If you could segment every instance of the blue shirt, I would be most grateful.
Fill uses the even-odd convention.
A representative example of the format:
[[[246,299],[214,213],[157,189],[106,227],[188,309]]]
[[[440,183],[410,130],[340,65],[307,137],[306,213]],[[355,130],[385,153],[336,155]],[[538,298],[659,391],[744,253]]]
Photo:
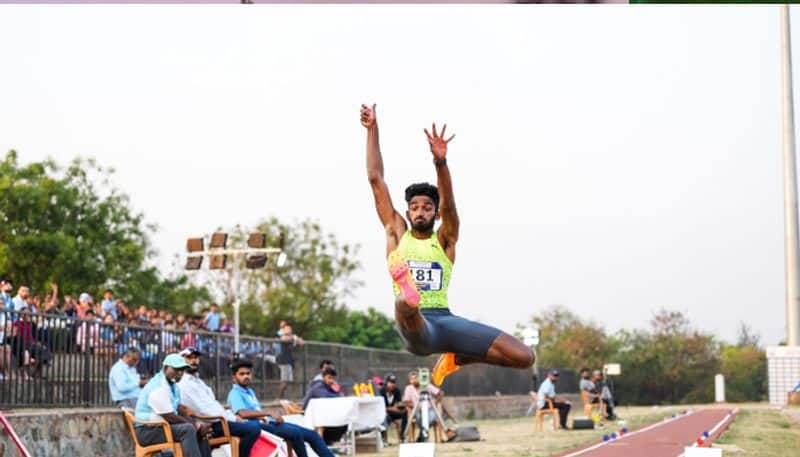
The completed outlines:
[[[159,419],[161,414],[177,414],[177,409],[180,402],[180,392],[177,386],[169,383],[161,371],[146,384],[140,393],[137,402],[135,412],[135,418],[146,421]]]
[[[227,398],[227,402],[235,414],[242,410],[248,410],[261,411],[262,409],[254,392],[251,388],[245,388],[237,384],[234,384]],[[267,417],[268,422],[273,422],[272,417]],[[247,422],[255,421],[258,422],[258,419],[251,419]]]
[[[541,384],[538,391],[537,396],[537,406],[539,409],[544,408],[546,399],[553,399],[556,395],[554,383],[548,377]]]
[[[111,316],[116,320],[118,316],[117,314],[116,301],[112,299],[110,300],[103,300],[101,304],[103,312],[113,315]]]
[[[130,366],[120,358],[112,367],[109,374],[109,387],[112,401],[120,401],[126,399],[138,399],[141,389],[139,385],[140,378],[135,368]]]
[[[206,326],[209,331],[218,331],[220,324],[220,313],[213,313],[209,312],[206,316],[205,321]]]

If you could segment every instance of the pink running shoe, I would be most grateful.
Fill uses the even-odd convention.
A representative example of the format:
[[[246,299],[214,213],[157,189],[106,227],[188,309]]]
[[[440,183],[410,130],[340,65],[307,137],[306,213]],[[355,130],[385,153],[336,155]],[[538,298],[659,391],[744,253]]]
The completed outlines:
[[[409,306],[417,307],[421,299],[421,297],[414,281],[410,270],[404,258],[395,250],[390,253],[387,260],[390,274],[392,278],[400,289],[403,298]]]

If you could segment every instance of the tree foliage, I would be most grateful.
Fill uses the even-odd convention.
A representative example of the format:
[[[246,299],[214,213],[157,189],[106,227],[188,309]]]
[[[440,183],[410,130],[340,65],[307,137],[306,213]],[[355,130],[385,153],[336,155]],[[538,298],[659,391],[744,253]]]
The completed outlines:
[[[277,246],[280,233],[284,234],[284,250],[288,258],[287,264],[280,268],[276,267],[274,258],[270,258],[266,268],[252,270],[245,268],[245,259],[233,259],[226,270],[201,273],[203,283],[208,284],[228,315],[232,315],[232,305],[237,299],[240,303],[241,331],[246,334],[274,336],[280,320],[284,319],[290,322],[296,334],[306,337],[317,334],[322,328],[348,325],[345,301],[362,283],[352,276],[361,266],[357,258],[358,246],[339,242],[334,235],[325,233],[317,221],[307,220],[291,224],[284,223],[273,217],[248,230],[238,226],[229,231],[229,245],[244,245],[250,231],[267,234],[267,246]]]
[[[764,350],[759,347],[759,338],[743,323],[740,329],[738,341],[735,345],[724,344],[709,334],[693,329],[688,318],[681,312],[660,309],[651,319],[649,328],[620,331],[614,334],[607,334],[602,327],[582,319],[563,306],[555,306],[544,310],[528,321],[540,329],[539,365],[576,371],[585,366],[598,370],[606,363],[621,363],[622,375],[614,379],[618,396],[627,404],[691,403],[713,401],[714,376],[719,372],[726,376],[726,396],[729,401],[761,401],[766,395],[766,358]],[[562,386],[563,391],[577,390],[577,386]]]
[[[185,277],[164,280],[147,262],[154,253],[150,247],[149,237],[156,228],[146,224],[142,214],[133,210],[128,197],[110,184],[113,170],[99,166],[94,160],[78,158],[63,168],[51,160],[21,164],[16,152],[11,150],[0,164],[0,273],[9,276],[19,285],[27,284],[37,291],[49,290],[49,283],[56,282],[63,293],[91,292],[96,297],[108,286],[132,303],[163,304],[199,300],[207,295],[203,289],[189,285]]]

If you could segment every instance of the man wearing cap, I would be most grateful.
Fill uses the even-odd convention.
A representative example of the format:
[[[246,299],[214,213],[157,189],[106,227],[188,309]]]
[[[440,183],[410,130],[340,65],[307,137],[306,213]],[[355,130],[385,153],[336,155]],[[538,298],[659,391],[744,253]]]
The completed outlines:
[[[140,394],[136,406],[135,415],[137,419],[148,421],[162,419],[169,423],[173,437],[176,441],[180,441],[183,452],[186,457],[210,457],[211,453],[207,438],[211,434],[212,428],[210,424],[203,424],[180,412],[185,410],[179,406],[181,399],[180,391],[177,385],[185,369],[189,366],[180,354],[170,354],[163,361],[162,370],[145,385]],[[161,426],[146,426],[142,425],[135,428],[138,440],[143,445],[161,443],[166,441]]]
[[[537,395],[537,407],[540,409],[545,407],[546,400],[548,399],[552,401],[553,405],[559,412],[560,425],[561,429],[568,430],[567,423],[567,419],[571,406],[570,402],[556,397],[555,385],[559,376],[559,371],[556,369],[551,369],[548,374],[547,378],[543,381],[539,388]]]
[[[387,416],[384,424],[387,429],[391,423],[400,420],[401,424],[400,434],[399,438],[401,443],[405,440],[405,436],[407,424],[407,417],[406,406],[403,402],[401,392],[397,385],[397,377],[393,374],[388,374],[385,379],[384,384],[379,391],[379,395],[383,397],[387,414]]]
[[[244,421],[239,422],[236,417],[230,410],[226,410],[216,399],[212,389],[199,378],[199,365],[201,352],[193,347],[188,347],[179,353],[188,365],[178,384],[182,397],[182,404],[189,408],[195,413],[202,416],[221,416],[226,418],[231,435],[240,438],[239,452],[241,456],[249,456],[252,448],[260,436],[261,430],[258,424],[254,424]],[[213,437],[218,437],[224,434],[221,422],[212,422]]]
[[[109,374],[109,387],[112,401],[119,406],[135,409],[138,397],[142,388],[148,381],[141,377],[135,368],[139,361],[141,356],[139,349],[130,345],[123,355],[112,367]]]

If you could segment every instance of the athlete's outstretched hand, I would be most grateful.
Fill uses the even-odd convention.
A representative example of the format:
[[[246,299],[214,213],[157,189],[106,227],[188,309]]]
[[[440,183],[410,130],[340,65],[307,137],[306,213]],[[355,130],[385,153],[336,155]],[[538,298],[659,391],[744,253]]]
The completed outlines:
[[[427,137],[430,147],[431,152],[436,160],[441,160],[445,158],[447,153],[447,145],[455,136],[453,133],[446,141],[444,138],[446,127],[446,123],[442,128],[441,134],[437,134],[437,131],[435,123],[432,126],[432,135],[426,128],[424,131]]]
[[[364,104],[361,104],[360,118],[362,125],[366,128],[370,128],[376,124],[376,104],[373,104],[371,108]]]

